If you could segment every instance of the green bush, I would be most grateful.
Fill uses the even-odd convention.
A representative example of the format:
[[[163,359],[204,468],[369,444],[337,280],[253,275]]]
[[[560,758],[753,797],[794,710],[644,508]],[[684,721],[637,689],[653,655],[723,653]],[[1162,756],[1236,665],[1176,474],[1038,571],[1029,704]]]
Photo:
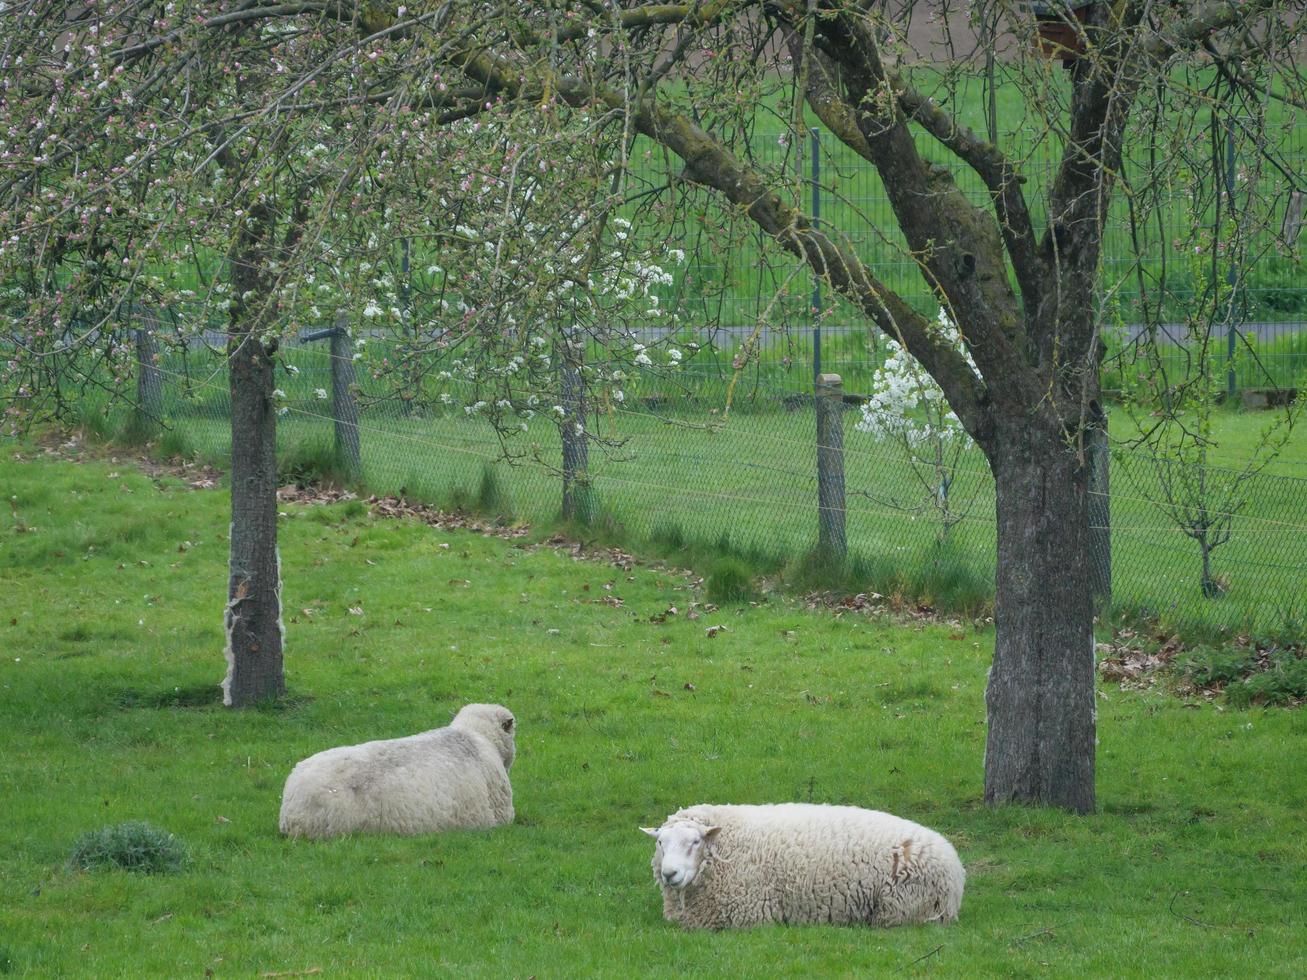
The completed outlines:
[[[1176,658],[1173,666],[1180,671],[1187,681],[1197,687],[1207,687],[1215,685],[1227,685],[1245,677],[1256,668],[1253,651],[1247,649],[1210,647],[1199,646],[1186,651]]]
[[[68,860],[69,866],[76,870],[93,870],[114,867],[129,871],[150,874],[179,872],[190,860],[185,845],[171,833],[142,821],[129,821],[86,833],[77,840]]]
[[[1297,701],[1307,700],[1307,658],[1286,651],[1274,655],[1269,668],[1249,675],[1244,680],[1229,684],[1225,690],[1227,700],[1235,706],[1244,707],[1251,705],[1282,705]]]
[[[711,602],[721,604],[748,601],[756,594],[751,570],[744,562],[734,558],[719,558],[712,563],[706,581],[706,593]]]
[[[497,470],[491,463],[484,463],[477,494],[476,509],[484,515],[509,519],[512,515],[512,498],[505,488]]]
[[[196,449],[188,436],[175,426],[163,431],[159,436],[157,443],[158,453],[166,459],[192,459],[196,454]]]
[[[293,483],[301,487],[325,484],[352,485],[354,481],[330,439],[306,438],[278,451],[277,469],[279,484]]]

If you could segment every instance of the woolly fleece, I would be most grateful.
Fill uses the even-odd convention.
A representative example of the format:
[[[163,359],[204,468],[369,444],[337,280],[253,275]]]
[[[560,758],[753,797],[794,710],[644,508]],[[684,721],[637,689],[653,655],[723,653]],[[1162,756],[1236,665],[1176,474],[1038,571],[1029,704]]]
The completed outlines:
[[[937,832],[891,814],[854,807],[790,803],[769,805],[697,805],[670,815],[664,827],[679,821],[694,821],[705,833],[709,827],[721,827],[706,845],[707,852],[696,876],[687,887],[675,888],[660,880],[661,847],[656,847],[652,867],[663,894],[665,919],[691,929],[725,929],[770,924],[822,923],[891,926],[913,923],[950,923],[958,918],[966,875],[954,847]]]
[[[500,705],[471,704],[462,708],[449,726],[404,738],[376,741],[325,750],[298,763],[290,774],[284,790],[279,823],[281,832],[292,837],[329,838],[358,831],[409,835],[463,828],[485,828],[511,823],[514,817],[509,771],[515,756],[515,722],[512,713]]]

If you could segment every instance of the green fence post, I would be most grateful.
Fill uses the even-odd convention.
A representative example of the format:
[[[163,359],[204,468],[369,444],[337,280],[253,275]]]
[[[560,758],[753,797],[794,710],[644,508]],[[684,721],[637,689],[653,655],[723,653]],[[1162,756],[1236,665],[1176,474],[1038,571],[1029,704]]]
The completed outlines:
[[[815,401],[817,428],[818,524],[818,550],[822,560],[834,567],[842,567],[847,553],[845,484],[843,450],[843,394],[841,377],[836,374],[820,374],[816,380]]]

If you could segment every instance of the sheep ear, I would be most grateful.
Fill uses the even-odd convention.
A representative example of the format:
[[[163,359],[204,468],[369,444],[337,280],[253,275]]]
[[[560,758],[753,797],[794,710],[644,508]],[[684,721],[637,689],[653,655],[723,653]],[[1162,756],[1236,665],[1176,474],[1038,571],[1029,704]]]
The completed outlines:
[[[508,717],[502,724],[503,731],[507,733],[511,733],[514,726],[514,719]]]
[[[640,827],[639,829],[644,833],[652,837],[657,837],[658,833],[658,828]]]
[[[721,826],[712,826],[705,829],[704,834],[704,840],[713,840],[721,830]]]

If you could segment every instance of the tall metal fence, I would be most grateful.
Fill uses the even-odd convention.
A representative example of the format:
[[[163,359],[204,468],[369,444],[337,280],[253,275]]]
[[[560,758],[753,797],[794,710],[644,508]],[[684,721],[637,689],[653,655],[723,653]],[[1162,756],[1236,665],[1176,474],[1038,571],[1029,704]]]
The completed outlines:
[[[674,555],[742,556],[756,567],[798,574],[832,567],[833,518],[838,518],[844,586],[952,608],[983,609],[992,595],[995,555],[994,481],[980,452],[968,448],[951,464],[946,479],[893,442],[880,442],[857,426],[862,414],[834,381],[836,398],[797,397],[791,389],[760,386],[727,415],[712,397],[677,403],[658,396],[607,404],[587,415],[589,446],[584,521],[636,548]],[[1187,627],[1303,636],[1307,601],[1307,479],[1185,464],[1117,450],[1110,460],[1110,573],[1114,606]],[[448,507],[489,511],[509,520],[548,524],[561,514],[563,449],[559,427],[541,417],[508,436],[495,430],[474,408],[476,395],[452,382],[430,403],[399,399],[344,347],[315,342],[287,346],[282,353],[296,373],[279,372],[283,411],[279,426],[279,461],[286,481],[330,471],[351,475],[373,492],[404,494]],[[228,382],[222,353],[203,349],[163,355],[158,367],[165,447],[223,458],[230,450]],[[129,407],[119,406],[109,424],[122,425]],[[832,496],[835,462],[839,470],[839,496]],[[367,357],[374,363],[387,353],[374,348]]]

